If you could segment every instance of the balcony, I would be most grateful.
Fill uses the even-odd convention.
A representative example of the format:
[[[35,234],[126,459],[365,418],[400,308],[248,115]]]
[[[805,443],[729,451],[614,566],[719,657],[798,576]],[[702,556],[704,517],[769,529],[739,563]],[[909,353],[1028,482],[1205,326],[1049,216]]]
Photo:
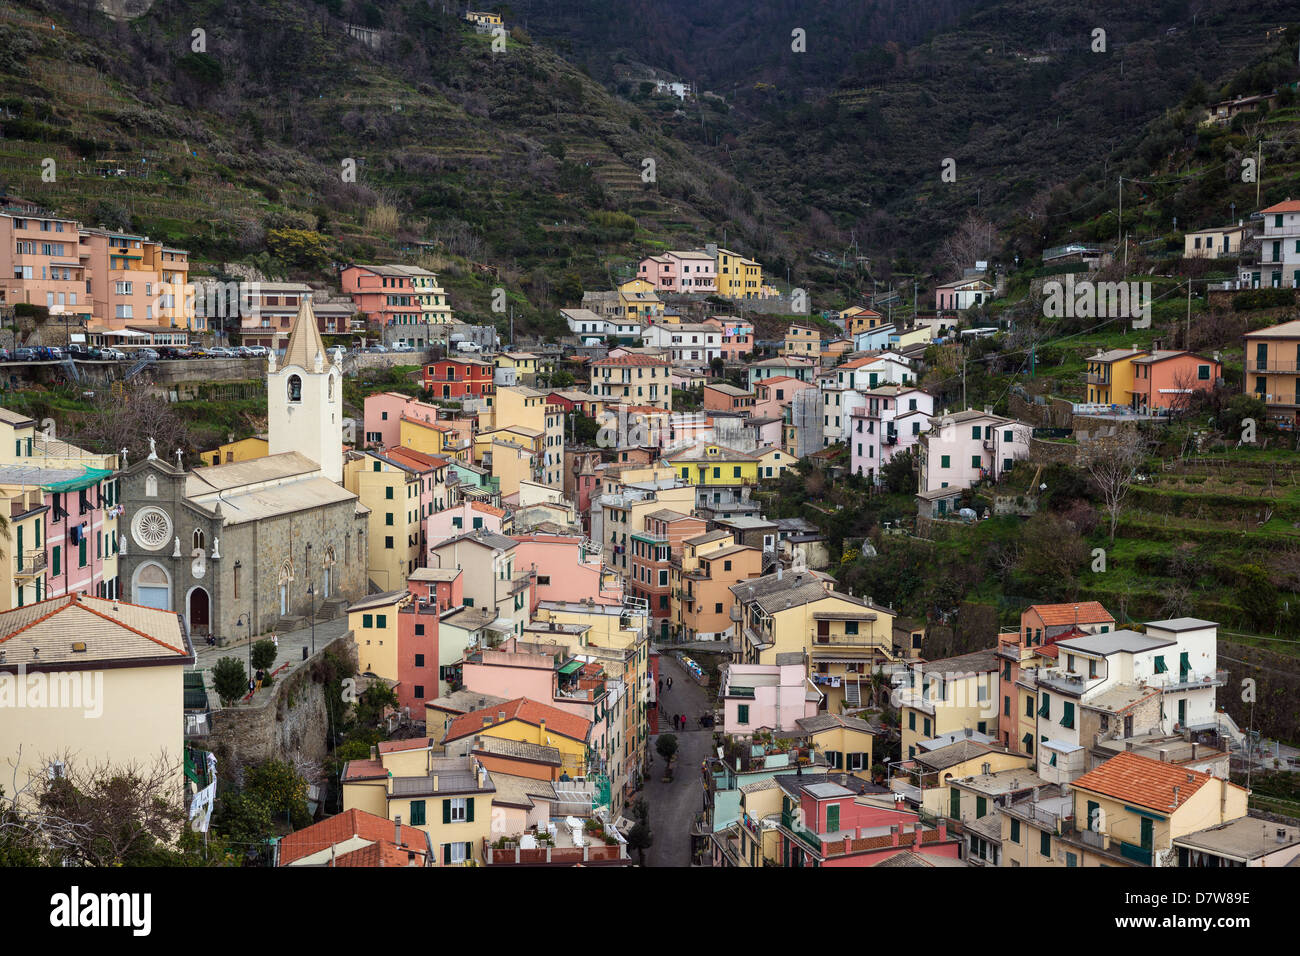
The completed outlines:
[[[1146,866],[1150,866],[1152,861],[1152,850],[1148,848],[1144,848],[1124,842],[1120,844],[1120,855],[1124,858]]]
[[[1248,361],[1246,372],[1282,373],[1293,374],[1300,372],[1300,362],[1262,362],[1256,359]]]
[[[47,556],[44,550],[28,550],[21,555],[15,575],[17,577],[34,577],[43,572],[47,566]]]
[[[1164,693],[1168,693],[1192,689],[1225,686],[1228,679],[1228,672],[1224,670],[1211,671],[1191,671],[1176,673],[1167,672],[1153,675],[1145,681],[1149,686],[1157,687]]]
[[[1092,385],[1109,385],[1110,381],[1107,375],[1094,373],[1086,373],[1084,377],[1085,384]]]

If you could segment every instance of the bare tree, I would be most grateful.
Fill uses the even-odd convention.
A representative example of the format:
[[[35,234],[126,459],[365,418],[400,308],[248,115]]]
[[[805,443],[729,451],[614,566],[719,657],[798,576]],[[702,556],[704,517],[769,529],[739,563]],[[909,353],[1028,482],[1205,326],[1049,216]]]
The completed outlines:
[[[1090,448],[1084,466],[1100,492],[1110,522],[1109,539],[1113,544],[1119,519],[1125,502],[1147,450],[1147,440],[1136,428],[1123,428],[1114,436],[1095,443]]]
[[[965,269],[973,266],[977,260],[990,258],[997,241],[996,229],[992,223],[970,212],[953,234],[946,239],[939,250],[939,256],[951,274],[960,277]]]
[[[151,766],[135,761],[120,766],[103,762],[78,762],[68,752],[57,760],[42,759],[21,785],[16,779],[22,748],[14,761],[14,790],[0,797],[0,832],[6,841],[29,849],[51,864],[94,866],[130,866],[161,846],[170,849],[183,831],[185,816],[181,771],[177,763],[163,754]]]
[[[79,423],[73,436],[99,453],[116,454],[126,447],[132,461],[138,461],[148,454],[150,437],[155,439],[159,457],[170,460],[176,447],[190,451],[192,444],[189,429],[170,403],[137,387],[128,389],[123,400],[106,402]]]

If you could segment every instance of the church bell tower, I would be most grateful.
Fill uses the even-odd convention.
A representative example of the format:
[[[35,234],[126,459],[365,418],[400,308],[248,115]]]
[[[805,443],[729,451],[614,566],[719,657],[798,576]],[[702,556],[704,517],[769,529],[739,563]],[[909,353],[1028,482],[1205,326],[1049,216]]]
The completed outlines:
[[[342,371],[337,360],[329,356],[319,332],[311,298],[308,293],[303,298],[292,328],[284,358],[278,365],[273,351],[268,361],[268,407],[269,455],[295,451],[318,463],[324,476],[341,484],[343,479],[343,428]]]

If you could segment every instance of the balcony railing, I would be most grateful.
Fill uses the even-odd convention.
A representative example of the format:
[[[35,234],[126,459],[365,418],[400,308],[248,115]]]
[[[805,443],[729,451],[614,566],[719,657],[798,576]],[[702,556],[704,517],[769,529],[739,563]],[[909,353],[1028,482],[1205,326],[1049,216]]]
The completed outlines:
[[[812,639],[814,647],[820,646],[825,647],[844,646],[849,647],[865,647],[874,646],[881,647],[892,646],[892,636],[888,638],[876,637],[871,635],[825,634],[814,633]]]
[[[44,571],[47,566],[47,556],[45,550],[30,550],[24,552],[20,557],[16,574],[22,576],[34,576]]]
[[[1300,362],[1272,362],[1255,360],[1248,360],[1247,372],[1262,372],[1295,373],[1300,371]]]
[[[1216,687],[1226,685],[1229,673],[1225,670],[1170,672],[1156,674],[1146,680],[1148,684],[1159,688],[1164,692],[1180,691],[1200,687]]]

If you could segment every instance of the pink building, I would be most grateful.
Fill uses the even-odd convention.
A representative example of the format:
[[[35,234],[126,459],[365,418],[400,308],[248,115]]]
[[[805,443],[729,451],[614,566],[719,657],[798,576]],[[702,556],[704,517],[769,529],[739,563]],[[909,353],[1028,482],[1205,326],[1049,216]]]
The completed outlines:
[[[851,472],[879,480],[880,471],[894,456],[915,446],[921,435],[930,429],[930,420],[934,410],[934,399],[930,394],[914,387],[885,386],[861,392],[864,404],[851,408],[849,440],[851,461]]]
[[[783,732],[796,732],[799,718],[816,716],[821,695],[807,678],[807,668],[801,663],[763,665],[729,664],[724,674],[721,691],[724,707],[724,731],[728,734],[751,735],[760,728]]]
[[[410,708],[409,713],[416,720],[422,719],[425,712],[425,701],[439,697],[439,604],[423,600],[417,596],[398,611],[397,618],[398,639],[397,660],[398,684],[394,689],[398,699],[399,708]]]
[[[782,812],[780,861],[783,866],[850,867],[872,867],[904,851],[959,860],[961,839],[948,834],[945,821],[940,820],[936,829],[924,829],[917,813],[903,808],[900,801],[891,806],[860,800],[858,791],[843,784],[853,782],[838,774],[800,776],[786,773],[775,778],[786,800],[796,804],[796,808]]]
[[[752,416],[762,418],[784,418],[786,408],[791,405],[795,394],[801,390],[809,388],[816,389],[817,385],[812,382],[805,382],[789,376],[777,376],[754,382],[755,400]]]
[[[536,601],[579,602],[591,598],[595,603],[605,605],[622,605],[624,597],[622,582],[618,575],[605,569],[599,552],[592,553],[589,542],[578,536],[540,534],[512,535],[518,543],[514,551],[517,570],[536,570]]]
[[[705,323],[713,325],[720,329],[721,335],[719,346],[722,358],[728,363],[737,363],[743,361],[743,356],[754,352],[754,330],[752,325],[734,316],[718,315],[705,319]]]
[[[647,257],[640,262],[637,277],[651,283],[656,291],[692,293],[716,292],[716,258],[705,251],[670,251],[661,255]]]
[[[399,445],[387,448],[384,456],[417,477],[419,493],[421,519],[426,519],[446,509],[448,505],[448,494],[446,481],[451,461],[445,457],[430,455]],[[420,555],[427,554],[427,539],[420,541]],[[428,530],[422,526],[422,534]]]

